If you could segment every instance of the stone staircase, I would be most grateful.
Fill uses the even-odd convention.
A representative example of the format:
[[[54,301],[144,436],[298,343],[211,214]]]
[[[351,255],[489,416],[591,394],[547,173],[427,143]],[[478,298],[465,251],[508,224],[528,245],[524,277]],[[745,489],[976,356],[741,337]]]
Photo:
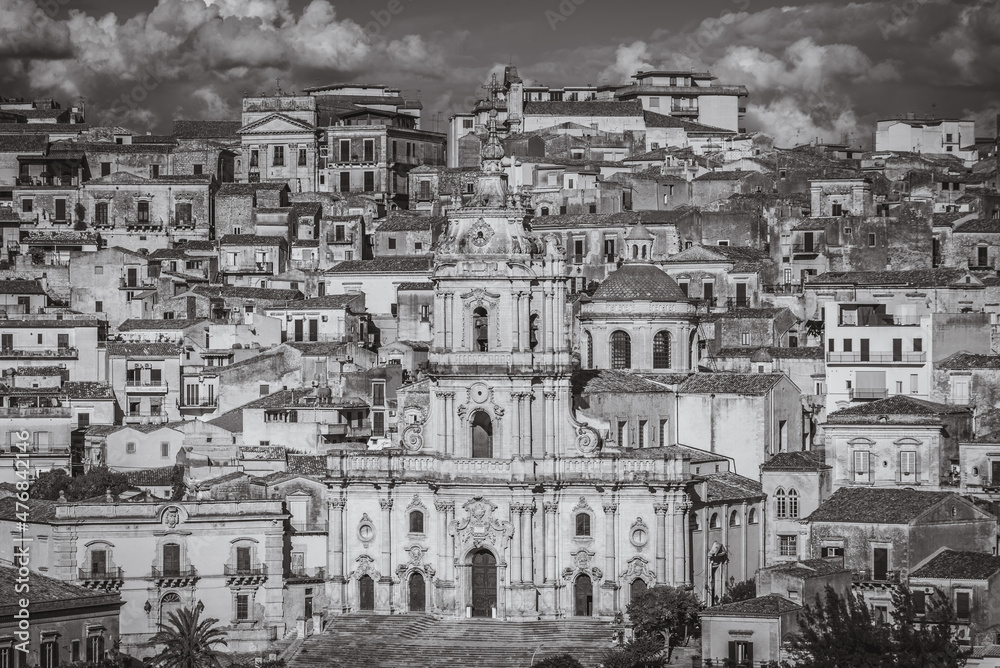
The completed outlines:
[[[489,619],[438,619],[428,615],[403,614],[399,615],[351,614],[331,619],[323,633],[304,640],[296,653],[288,661],[289,668],[495,668],[529,668],[533,657],[535,662],[549,656],[568,653],[576,658],[587,668],[592,668],[598,664],[604,651],[612,646],[612,625],[608,622],[585,618],[549,621],[507,622]]]

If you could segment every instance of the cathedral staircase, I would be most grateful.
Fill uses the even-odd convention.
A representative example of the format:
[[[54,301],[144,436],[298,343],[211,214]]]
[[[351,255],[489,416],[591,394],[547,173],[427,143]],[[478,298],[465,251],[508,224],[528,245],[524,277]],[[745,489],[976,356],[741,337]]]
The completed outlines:
[[[603,652],[612,646],[612,625],[608,622],[586,618],[549,621],[509,622],[487,619],[440,619],[427,615],[380,615],[355,613],[331,619],[323,633],[306,639],[288,663],[289,668],[389,668],[525,668],[545,657],[567,653],[578,659],[585,668],[593,668],[599,663]]]

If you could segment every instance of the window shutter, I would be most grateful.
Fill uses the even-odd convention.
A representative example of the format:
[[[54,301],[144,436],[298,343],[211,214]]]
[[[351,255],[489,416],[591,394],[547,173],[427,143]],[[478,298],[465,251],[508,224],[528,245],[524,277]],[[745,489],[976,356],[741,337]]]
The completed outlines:
[[[745,646],[746,652],[745,662],[747,666],[753,666],[753,642],[747,642]]]
[[[850,479],[856,477],[856,459],[857,455],[856,452],[852,452],[849,458],[850,474]]]
[[[735,665],[737,658],[737,641],[729,641],[728,645],[729,651],[729,658],[730,662]]]

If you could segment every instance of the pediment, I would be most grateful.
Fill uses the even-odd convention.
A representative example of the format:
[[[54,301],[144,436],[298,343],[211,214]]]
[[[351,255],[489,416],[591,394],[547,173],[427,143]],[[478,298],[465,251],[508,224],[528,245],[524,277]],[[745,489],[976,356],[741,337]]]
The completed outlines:
[[[306,122],[279,113],[275,113],[247,125],[241,128],[238,133],[242,135],[253,134],[291,133],[304,132],[314,132],[317,128]]]

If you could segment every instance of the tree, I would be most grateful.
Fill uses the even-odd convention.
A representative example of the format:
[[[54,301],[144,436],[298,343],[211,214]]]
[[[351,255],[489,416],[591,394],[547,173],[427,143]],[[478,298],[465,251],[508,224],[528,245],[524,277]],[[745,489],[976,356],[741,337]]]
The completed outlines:
[[[204,607],[200,600],[194,608],[183,608],[169,613],[167,623],[159,622],[157,632],[150,640],[151,644],[165,646],[152,660],[152,665],[156,668],[222,668],[221,658],[224,654],[215,648],[228,645],[223,629],[215,627],[219,620],[212,618],[201,618]]]
[[[662,654],[663,647],[661,641],[654,636],[646,636],[632,640],[621,647],[617,647],[606,651],[602,657],[601,663],[604,668],[663,668],[669,659]]]
[[[658,586],[649,589],[627,605],[626,611],[633,626],[637,637],[651,636],[666,642],[673,636],[687,635],[688,630],[697,623],[699,612],[703,607],[697,596],[687,590],[670,586]]]
[[[720,599],[718,604],[721,605],[752,599],[756,597],[756,583],[754,579],[749,579],[731,585],[725,595]]]
[[[532,668],[583,668],[582,664],[575,658],[569,654],[562,654],[548,657],[532,664]]]
[[[791,657],[796,668],[840,668],[854,666],[868,668],[894,668],[901,665],[910,668],[957,668],[965,665],[964,655],[954,643],[954,615],[943,596],[936,595],[925,601],[925,613],[919,617],[914,595],[901,586],[893,594],[894,613],[891,620],[885,620],[874,613],[861,596],[849,592],[842,596],[828,585],[822,596],[817,595],[815,604],[806,606],[799,619],[799,632],[791,638]]]

